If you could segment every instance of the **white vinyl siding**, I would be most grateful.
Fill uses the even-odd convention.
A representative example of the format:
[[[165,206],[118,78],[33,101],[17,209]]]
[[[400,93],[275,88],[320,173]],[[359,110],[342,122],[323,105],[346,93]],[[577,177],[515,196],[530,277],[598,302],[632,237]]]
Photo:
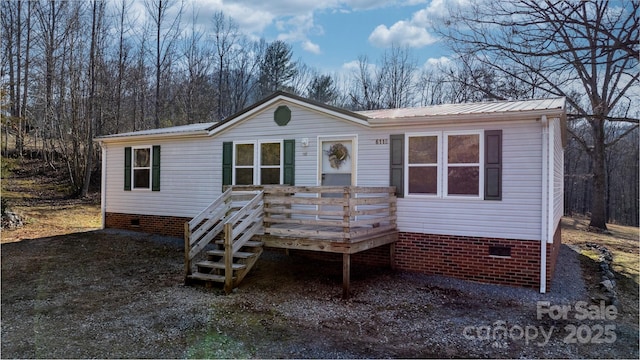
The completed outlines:
[[[492,130],[503,129],[502,201],[486,201],[475,198],[452,197],[440,198],[418,198],[407,197],[398,199],[398,227],[400,231],[435,234],[534,240],[540,240],[541,183],[541,124],[533,119],[529,121],[506,123],[492,123],[470,126],[438,126],[444,131]],[[409,132],[413,129],[389,129],[388,133]],[[363,166],[370,163],[361,157],[359,163]],[[378,163],[389,163],[388,155]],[[364,155],[370,151],[361,150]],[[423,131],[433,130],[422,127]]]
[[[554,127],[554,139],[551,139],[554,150],[553,177],[554,206],[552,219],[553,219],[551,226],[554,226],[554,234],[557,227],[560,223],[561,219],[564,214],[564,150],[562,142],[560,119],[553,119],[550,125]]]
[[[398,229],[407,232],[531,240],[539,240],[541,228],[541,124],[537,120],[511,122],[505,121],[455,125],[411,126],[388,127],[373,129],[294,104],[280,101],[266,107],[261,111],[210,137],[204,138],[153,142],[162,146],[161,192],[123,192],[124,146],[135,146],[139,144],[117,145],[107,144],[107,212],[193,217],[218,196],[222,189],[222,154],[223,142],[252,142],[271,139],[295,139],[295,186],[318,186],[318,138],[357,134],[357,163],[355,186],[389,186],[390,135],[420,132],[481,132],[485,130],[503,130],[502,201],[485,201],[476,197],[420,198],[399,198],[397,203]],[[285,126],[278,126],[273,119],[274,109],[285,103],[291,110],[291,121]],[[308,146],[303,146],[303,139],[308,139]]]
[[[220,190],[212,188],[213,167],[221,161],[221,151],[215,152],[211,147],[211,138],[167,140],[153,140],[154,145],[160,145],[162,149],[162,156],[160,178],[162,190],[158,192],[146,191],[123,191],[124,171],[124,147],[129,146],[137,147],[137,144],[106,144],[106,153],[107,171],[105,183],[106,199],[105,212],[134,214],[176,216],[183,217],[193,217],[218,196]]]

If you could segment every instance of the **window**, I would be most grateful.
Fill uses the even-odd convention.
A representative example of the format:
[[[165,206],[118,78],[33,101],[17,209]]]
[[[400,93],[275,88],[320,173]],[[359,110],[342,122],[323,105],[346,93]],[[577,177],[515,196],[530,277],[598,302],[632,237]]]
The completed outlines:
[[[233,184],[240,185],[265,184],[281,184],[282,174],[282,163],[283,155],[282,150],[283,146],[281,141],[275,142],[270,141],[266,142],[237,143],[234,144],[234,168],[233,173],[234,175]]]
[[[151,178],[151,150],[148,146],[147,148],[133,148],[133,189],[146,189],[150,188]]]
[[[465,195],[480,196],[480,134],[468,134],[458,135],[452,134],[446,136],[447,148],[447,167],[446,186],[448,196]]]
[[[271,184],[281,184],[282,156],[282,145],[279,141],[275,143],[260,143],[260,183],[264,185]]]
[[[406,181],[405,186],[409,195],[416,195],[446,197],[481,197],[483,188],[481,182],[483,169],[481,165],[483,157],[483,137],[480,131],[474,132],[443,132],[408,134],[406,138]]]
[[[222,150],[222,186],[226,185],[279,184],[294,185],[295,171],[295,139],[275,140],[244,142],[224,142]]]
[[[408,136],[408,180],[409,178],[408,189],[410,194],[438,195],[438,175],[439,169],[438,165],[439,145],[439,139],[438,135],[427,135]]]
[[[130,191],[133,189],[149,189],[153,191],[160,191],[160,145],[150,146],[124,147],[124,191]]]
[[[254,184],[254,161],[255,145],[250,143],[248,144],[235,144],[235,149],[234,153],[235,157],[234,166],[234,174],[235,184],[240,185],[249,185]]]

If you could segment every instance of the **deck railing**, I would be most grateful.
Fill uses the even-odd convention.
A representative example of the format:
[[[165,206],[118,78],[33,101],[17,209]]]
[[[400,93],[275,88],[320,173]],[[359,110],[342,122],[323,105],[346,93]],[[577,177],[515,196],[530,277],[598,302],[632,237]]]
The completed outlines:
[[[395,188],[391,187],[325,186],[284,186],[278,185],[266,186],[233,186],[234,190],[262,190],[264,194],[264,234],[273,236],[290,237],[302,237],[310,239],[319,239],[342,242],[349,242],[361,237],[369,237],[396,229],[396,205]]]

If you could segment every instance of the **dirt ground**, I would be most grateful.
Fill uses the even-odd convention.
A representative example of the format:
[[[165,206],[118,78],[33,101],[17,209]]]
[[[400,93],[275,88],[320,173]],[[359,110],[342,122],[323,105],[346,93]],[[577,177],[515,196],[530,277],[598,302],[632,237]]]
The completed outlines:
[[[1,244],[2,358],[391,358],[463,357],[496,358],[638,358],[638,326],[637,309],[619,308],[615,319],[596,313],[593,320],[578,320],[579,307],[593,304],[583,285],[575,287],[580,266],[576,253],[564,246],[560,260],[563,264],[550,294],[542,295],[533,290],[479,284],[451,279],[355,266],[353,272],[351,300],[341,300],[341,263],[316,260],[267,251],[237,290],[228,296],[219,289],[183,285],[182,240],[129,232],[101,230]],[[567,319],[554,320],[546,312],[538,319],[538,308],[557,310],[562,305],[570,307]],[[549,301],[549,306],[540,305],[539,301]]]
[[[562,249],[550,293],[542,295],[535,290],[480,284],[440,277],[355,266],[352,270],[352,298],[341,300],[342,264],[266,250],[238,289],[228,296],[220,289],[183,285],[183,240],[122,231],[99,230],[99,191],[86,199],[71,199],[62,192],[65,174],[63,166],[43,167],[37,160],[9,161],[3,158],[2,198],[25,217],[25,227],[1,233],[1,323],[0,354],[2,358],[442,358],[638,358],[639,331],[638,320],[638,229],[611,226],[613,234],[601,236],[584,231],[584,221],[565,221]],[[597,258],[586,246],[590,241],[606,245],[614,255],[619,302],[615,308],[599,305],[600,290]],[[591,319],[582,319],[586,308]]]

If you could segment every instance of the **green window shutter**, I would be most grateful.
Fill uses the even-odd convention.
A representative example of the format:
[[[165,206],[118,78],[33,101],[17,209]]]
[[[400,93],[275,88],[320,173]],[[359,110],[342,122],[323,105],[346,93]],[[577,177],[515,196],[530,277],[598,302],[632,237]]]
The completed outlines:
[[[232,179],[233,143],[231,142],[223,142],[222,159],[222,186],[228,185],[232,185]]]
[[[161,146],[157,145],[152,147],[152,191],[160,191],[160,158],[161,160],[160,153],[160,147]]]
[[[396,197],[400,198],[404,196],[404,134],[399,134],[397,135],[390,135],[390,186],[396,186]]]
[[[130,147],[125,147],[124,152],[124,190],[126,191],[130,191],[131,189],[132,171],[132,148]]]
[[[502,198],[502,130],[493,130],[484,132],[485,140],[485,183],[484,200],[501,200]]]
[[[284,140],[284,156],[283,163],[284,161],[283,176],[283,183],[291,186],[295,185],[295,142],[294,138],[289,140]]]

